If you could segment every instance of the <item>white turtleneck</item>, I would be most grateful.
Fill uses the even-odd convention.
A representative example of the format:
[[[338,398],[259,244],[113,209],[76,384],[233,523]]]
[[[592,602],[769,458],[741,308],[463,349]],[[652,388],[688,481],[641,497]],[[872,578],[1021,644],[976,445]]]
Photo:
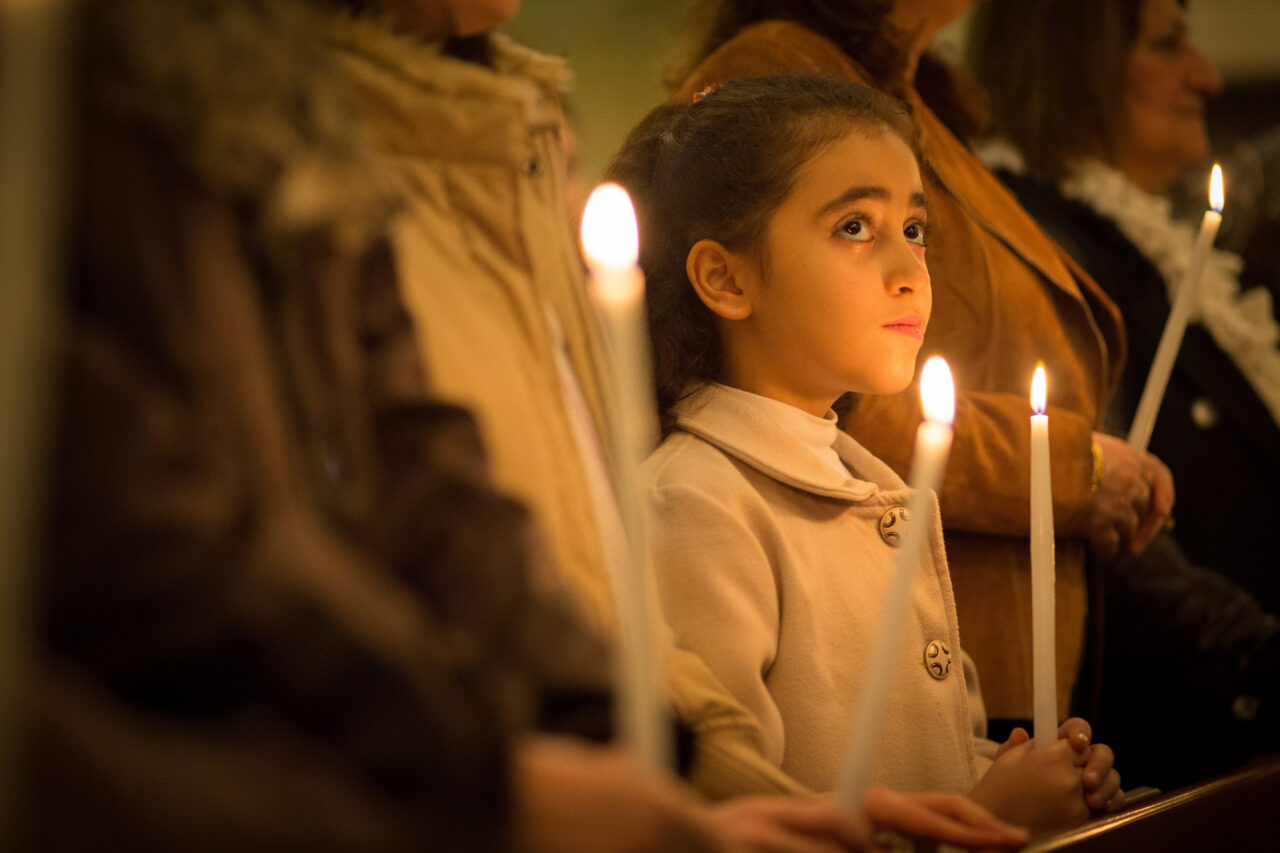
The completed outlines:
[[[744,390],[716,383],[719,388],[750,406],[762,416],[768,418],[799,440],[827,464],[844,477],[851,478],[851,474],[836,452],[834,446],[839,430],[836,413],[829,409],[821,418],[789,404]]]

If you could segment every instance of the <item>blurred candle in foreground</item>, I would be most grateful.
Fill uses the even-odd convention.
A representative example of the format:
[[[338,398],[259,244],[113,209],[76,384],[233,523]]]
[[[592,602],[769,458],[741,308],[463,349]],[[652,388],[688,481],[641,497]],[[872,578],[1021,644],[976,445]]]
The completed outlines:
[[[885,615],[875,644],[870,670],[853,723],[852,736],[838,782],[838,798],[843,807],[851,811],[859,810],[868,787],[895,661],[899,652],[912,590],[931,522],[935,498],[934,491],[940,484],[952,441],[955,406],[954,384],[947,363],[940,357],[929,358],[921,371],[920,387],[925,418],[918,428],[913,453],[909,484],[912,491],[892,585],[884,610]]]
[[[1221,167],[1215,163],[1212,169],[1209,188],[1210,208],[1205,212],[1186,272],[1179,285],[1129,432],[1128,443],[1137,452],[1144,452],[1147,448],[1158,412],[1178,353],[1206,261],[1217,235],[1222,219],[1221,212],[1224,205],[1224,193]]]
[[[77,5],[65,0],[0,0],[0,414],[0,602],[0,849],[20,849],[26,802],[30,781],[20,758],[30,734],[20,720],[31,711],[35,605],[46,518],[45,501],[53,479],[49,474],[58,380],[68,332],[59,321],[64,265],[69,256],[64,230],[71,167],[72,107],[80,93],[71,91],[72,61]]]
[[[581,229],[582,243],[591,273],[591,293],[605,329],[608,357],[610,441],[618,503],[626,536],[625,565],[613,567],[619,634],[615,704],[617,728],[622,741],[644,765],[656,770],[670,770],[672,745],[661,707],[654,631],[653,592],[647,571],[645,522],[636,468],[654,444],[657,418],[654,408],[645,312],[643,275],[638,267],[638,230],[633,206],[625,190],[617,184],[603,184],[591,194],[584,209]]]
[[[1047,403],[1047,381],[1043,363],[1036,366],[1031,388],[1030,505],[1031,588],[1033,631],[1033,701],[1035,746],[1048,747],[1058,739],[1055,642],[1055,585],[1054,540]]]

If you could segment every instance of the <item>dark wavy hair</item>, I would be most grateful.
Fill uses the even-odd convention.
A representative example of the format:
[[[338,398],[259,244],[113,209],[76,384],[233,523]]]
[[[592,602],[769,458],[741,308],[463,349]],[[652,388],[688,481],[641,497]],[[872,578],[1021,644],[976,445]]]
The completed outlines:
[[[1114,145],[1120,128],[1121,80],[1125,56],[1139,35],[1143,0],[987,0],[973,15],[966,58],[978,81],[989,92],[993,130],[1003,135],[1022,151],[1029,173],[1042,180],[1055,183],[1065,175],[1070,161],[1100,146],[1105,150]],[[1053,38],[1027,36],[1054,33]]]
[[[653,110],[633,129],[605,175],[624,186],[632,196],[640,226],[641,264],[644,269],[658,408],[665,436],[673,426],[672,409],[693,382],[719,380],[723,370],[723,352],[714,314],[699,299],[686,275],[686,260],[691,247],[701,239],[713,239],[732,251],[752,253],[764,265],[763,236],[770,218],[791,191],[798,168],[853,129],[897,135],[920,157],[911,108],[890,96],[854,82],[815,76],[772,76],[729,82],[695,102],[666,104]]]
[[[667,73],[668,88],[675,92],[702,61],[748,26],[765,21],[791,21],[832,41],[863,69],[877,88],[901,98],[907,63],[905,45],[910,36],[889,25],[888,18],[896,0],[700,0],[691,9],[684,30],[687,35],[684,49]],[[984,94],[969,76],[926,51],[919,59],[913,84],[923,101],[962,139],[981,136],[986,132],[989,116]]]
[[[769,20],[785,20],[797,23],[830,39],[858,62],[881,88],[895,86],[905,70],[906,58],[898,46],[904,39],[889,28],[886,22],[895,0],[702,0],[691,9],[685,32],[690,33],[688,53],[673,71],[672,82],[678,86],[697,64],[742,30],[756,23]]]

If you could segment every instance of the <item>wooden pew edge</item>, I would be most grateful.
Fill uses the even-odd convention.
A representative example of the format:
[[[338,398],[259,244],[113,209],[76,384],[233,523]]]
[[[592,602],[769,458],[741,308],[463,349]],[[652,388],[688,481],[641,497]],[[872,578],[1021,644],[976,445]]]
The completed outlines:
[[[1191,802],[1205,800],[1222,794],[1231,789],[1246,786],[1272,776],[1280,780],[1280,754],[1264,757],[1237,770],[1192,786],[1176,790],[1132,809],[1092,819],[1081,826],[1035,838],[1023,849],[1023,853],[1049,853],[1065,849],[1098,836],[1179,808]]]

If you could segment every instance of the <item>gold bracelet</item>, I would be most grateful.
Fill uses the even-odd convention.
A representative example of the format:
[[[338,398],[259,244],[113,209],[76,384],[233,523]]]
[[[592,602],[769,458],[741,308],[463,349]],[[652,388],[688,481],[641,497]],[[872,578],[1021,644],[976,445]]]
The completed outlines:
[[[1096,494],[1100,487],[1104,473],[1104,459],[1102,449],[1096,439],[1091,442],[1092,465],[1091,478],[1091,491]]]

